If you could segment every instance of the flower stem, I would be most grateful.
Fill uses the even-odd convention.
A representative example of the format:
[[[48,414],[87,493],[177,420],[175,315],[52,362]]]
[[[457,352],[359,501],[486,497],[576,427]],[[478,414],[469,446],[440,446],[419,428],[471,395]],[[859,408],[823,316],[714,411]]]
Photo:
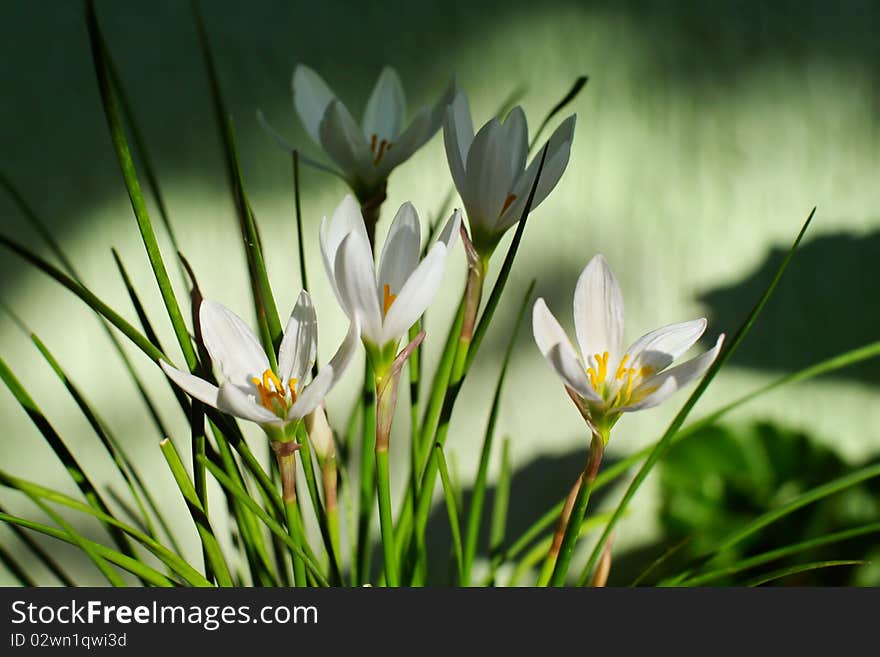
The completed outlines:
[[[361,448],[360,481],[360,491],[357,530],[357,570],[355,580],[357,584],[361,585],[369,581],[371,568],[371,543],[370,530],[375,492],[374,463],[376,439],[376,399],[373,372],[368,362],[365,367],[365,377],[363,391],[363,436]]]
[[[604,453],[604,447],[605,441],[601,435],[594,433],[591,443],[589,455],[583,471],[579,478],[579,483],[576,496],[571,507],[570,517],[567,519],[564,506],[545,567],[547,569],[547,562],[555,562],[549,582],[553,586],[564,586],[569,566],[595,481]],[[561,534],[561,540],[557,539]],[[540,585],[547,582],[539,582]]]
[[[322,465],[322,480],[325,502],[325,510],[327,525],[333,556],[337,564],[341,564],[341,553],[340,548],[337,491],[337,485],[338,475],[335,455],[326,459]]]
[[[378,491],[378,497],[386,583],[390,587],[396,587],[400,585],[399,574],[394,538],[390,488],[389,458],[387,445],[381,448],[377,442],[376,459]]]
[[[282,486],[282,500],[285,508],[288,532],[291,538],[299,548],[302,544],[302,538],[296,490],[296,460],[295,455],[298,445],[294,442],[272,442],[271,446],[276,455]],[[304,562],[291,550],[291,558],[294,575],[294,582],[297,587],[306,586],[306,574]]]

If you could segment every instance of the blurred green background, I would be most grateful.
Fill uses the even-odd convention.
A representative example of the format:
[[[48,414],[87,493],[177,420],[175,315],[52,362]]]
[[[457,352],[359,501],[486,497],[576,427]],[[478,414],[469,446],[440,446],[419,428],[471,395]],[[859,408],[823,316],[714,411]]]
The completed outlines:
[[[293,141],[316,155],[291,107],[290,76],[298,61],[315,67],[358,115],[383,64],[398,68],[412,108],[433,102],[454,72],[470,97],[476,123],[483,123],[516,86],[528,86],[522,102],[533,129],[579,74],[589,74],[589,84],[571,107],[579,117],[570,165],[556,190],[533,215],[503,304],[457,407],[447,448],[462,482],[472,481],[500,358],[518,301],[531,278],[565,326],[571,329],[570,304],[577,275],[593,253],[604,252],[621,282],[627,309],[627,341],[661,324],[703,315],[711,319],[707,338],[734,331],[769,279],[811,207],[819,207],[806,243],[748,340],[697,407],[695,417],[779,375],[878,338],[880,252],[880,47],[877,3],[685,1],[290,2],[211,0],[202,6],[229,108],[234,117],[245,177],[266,245],[266,258],[281,312],[290,308],[299,290],[289,157],[266,136],[254,118],[258,108]],[[109,251],[118,248],[166,346],[174,344],[115,162],[99,100],[80,3],[6,0],[0,4],[0,74],[4,83],[0,117],[0,166],[51,227],[95,292],[135,320]],[[625,579],[677,536],[711,537],[726,524],[751,517],[786,494],[824,481],[880,454],[880,376],[876,361],[758,399],[701,440],[675,451],[638,494],[637,503],[618,529],[612,582]],[[97,2],[99,18],[146,138],[177,234],[206,294],[250,318],[246,271],[189,2]],[[157,448],[157,436],[96,319],[73,296],[5,251],[0,256],[0,297],[37,332],[121,437],[189,538],[189,557],[198,558],[197,541]],[[511,532],[520,529],[568,490],[585,456],[587,441],[581,420],[525,329],[513,359],[498,432],[511,437],[514,467]],[[119,486],[81,415],[25,335],[5,316],[0,319],[0,352],[80,459],[103,485]],[[308,261],[321,330],[321,356],[325,361],[346,329],[321,266],[316,228],[347,191],[338,180],[308,169],[303,176]],[[48,485],[73,490],[63,469],[10,394],[1,392],[1,468]],[[436,212],[451,183],[439,135],[392,176],[380,234],[399,203],[411,199],[425,219]],[[620,421],[609,449],[611,459],[656,441],[685,396]],[[825,531],[848,518],[877,519],[877,497],[868,490],[844,509],[814,510],[781,539],[784,543]],[[428,320],[427,359],[433,364],[463,280],[464,258],[457,252]],[[132,357],[182,446],[189,433],[157,369],[132,349]],[[47,252],[6,196],[0,197],[2,232]],[[343,421],[361,378],[356,365],[329,400],[331,416]],[[880,583],[876,569],[831,574],[835,583]],[[407,458],[403,420],[391,448],[400,473]],[[35,513],[20,497],[0,490],[2,504],[26,516]],[[872,550],[870,545],[836,547],[836,558],[861,558]],[[445,512],[438,507],[431,529],[439,545],[446,539]],[[18,546],[0,526],[0,541],[18,555]],[[85,583],[101,581],[87,565],[78,576]],[[53,545],[54,552],[76,560],[75,551]],[[0,566],[0,584],[13,582]],[[264,448],[257,430],[251,444]]]

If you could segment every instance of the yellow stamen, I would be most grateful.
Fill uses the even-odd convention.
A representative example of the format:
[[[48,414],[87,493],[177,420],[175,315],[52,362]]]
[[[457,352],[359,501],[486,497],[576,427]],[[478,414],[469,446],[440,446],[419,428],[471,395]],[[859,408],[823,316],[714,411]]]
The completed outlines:
[[[378,151],[375,158],[373,162],[374,166],[379,164],[387,149],[391,148],[391,143],[384,139],[383,138],[379,144]]]
[[[397,294],[390,294],[390,286],[387,284],[383,284],[383,317],[387,314],[397,297]]]
[[[374,133],[371,138],[371,144],[370,148],[371,152],[375,152],[377,141],[377,135]]]
[[[642,378],[646,378],[650,376],[654,373],[654,368],[650,366],[643,366],[639,371],[639,376]]]
[[[290,391],[291,397],[291,401],[292,403],[296,402],[297,398],[296,386],[298,379],[292,377],[288,382],[288,387]]]
[[[267,369],[262,375],[262,378],[252,377],[251,381],[257,390],[260,397],[260,404],[275,414],[288,407],[285,389],[278,377],[271,369]],[[292,378],[291,383],[291,391],[296,390],[292,387],[296,380]],[[293,400],[295,401],[296,396],[294,391]]]
[[[626,374],[626,365],[630,357],[627,353],[622,359],[619,366],[615,376],[615,380],[619,380],[623,379]]]
[[[624,395],[625,401],[629,401],[632,393],[633,383],[633,376],[636,370],[633,368],[629,368],[627,371],[627,381]]]
[[[589,378],[591,386],[593,387],[593,389],[598,391],[598,386],[596,374],[594,368],[590,367],[587,370],[587,374]]]
[[[601,355],[597,353],[594,356],[598,364],[598,369],[597,380],[599,384],[604,383],[607,375],[607,367],[609,356],[609,352],[605,351]]]
[[[504,213],[517,198],[517,195],[513,194],[509,194],[506,198],[499,215],[503,215]]]

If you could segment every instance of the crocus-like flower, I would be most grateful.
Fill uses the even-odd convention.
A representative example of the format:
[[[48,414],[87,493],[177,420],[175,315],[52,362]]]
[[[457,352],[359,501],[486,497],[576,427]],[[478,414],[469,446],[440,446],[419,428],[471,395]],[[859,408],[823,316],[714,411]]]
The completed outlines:
[[[320,244],[326,270],[340,304],[350,319],[359,323],[362,339],[372,357],[381,355],[382,362],[393,359],[400,339],[425,311],[438,290],[445,270],[446,260],[460,229],[461,214],[456,210],[424,258],[420,262],[420,223],[415,208],[408,202],[401,206],[390,227],[382,252],[377,274],[364,223],[358,205],[350,195],[346,195],[329,220],[325,217],[320,228]]]
[[[191,396],[225,413],[258,423],[272,438],[276,437],[290,424],[302,419],[319,405],[346,368],[357,347],[358,329],[356,321],[352,322],[347,335],[337,352],[310,383],[306,384],[306,378],[315,360],[317,337],[316,315],[309,295],[302,291],[287,324],[279,351],[277,372],[272,370],[266,354],[254,334],[244,321],[225,306],[209,300],[203,301],[198,312],[204,346],[224,378],[219,387],[190,373],[178,370],[164,362],[159,362],[167,376]]]
[[[442,122],[445,111],[455,92],[454,80],[433,108],[422,107],[407,121],[407,106],[405,94],[399,76],[391,67],[382,70],[366,106],[360,127],[349,111],[317,73],[302,64],[295,69],[292,82],[295,107],[308,133],[336,165],[362,202],[383,185],[391,170],[408,159],[437,132]]]
[[[522,107],[516,106],[508,115],[503,123],[496,118],[491,119],[475,135],[469,105],[465,95],[459,92],[447,110],[444,125],[444,140],[449,167],[457,190],[463,201],[474,245],[483,257],[490,255],[506,230],[519,220],[534,182],[540,162],[540,152],[526,168],[529,145],[527,123]],[[576,119],[573,114],[559,125],[548,141],[546,158],[531,208],[537,207],[556,186],[568,163]]]
[[[574,322],[582,359],[542,298],[537,299],[533,308],[533,334],[538,347],[550,365],[563,381],[588,421],[598,430],[606,442],[611,427],[622,413],[650,408],[658,405],[683,386],[703,375],[718,355],[725,335],[720,335],[712,349],[675,367],[667,368],[699,339],[706,327],[706,319],[700,319],[668,325],[645,334],[623,352],[622,346],[624,321],[623,300],[617,281],[604,257],[598,254],[589,262],[578,279],[574,297]]]

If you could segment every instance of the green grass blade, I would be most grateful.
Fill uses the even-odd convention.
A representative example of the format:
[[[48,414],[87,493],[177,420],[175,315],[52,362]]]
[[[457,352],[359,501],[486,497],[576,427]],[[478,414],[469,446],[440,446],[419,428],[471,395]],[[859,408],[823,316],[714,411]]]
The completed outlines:
[[[53,557],[26,532],[17,524],[10,523],[8,525],[10,529],[27,547],[52,573],[59,581],[63,586],[72,587],[76,585],[72,578],[68,575]],[[0,504],[0,516],[8,515],[6,509]]]
[[[171,361],[142,334],[93,293],[60,270],[41,258],[25,247],[0,234],[0,243],[14,253],[51,277],[76,295],[93,310],[106,319],[129,339],[136,346],[154,361],[163,360]]]
[[[312,576],[323,587],[330,586],[328,581],[313,558],[289,536],[287,529],[276,521],[248,495],[246,491],[235,483],[216,465],[207,459],[203,459],[206,467],[219,484],[237,498],[258,518],[264,523],[269,530],[283,542],[302,560]]]
[[[588,76],[582,75],[577,78],[570,89],[566,94],[548,113],[533,136],[529,146],[529,151],[533,150],[538,141],[540,136],[553,118],[577,97],[588,81]]]
[[[760,314],[787,268],[810,224],[815,213],[813,207],[786,256],[778,268],[773,278],[734,337],[721,352],[675,417],[663,435],[653,448],[639,471],[624,494],[616,509],[614,514],[596,544],[578,581],[578,586],[583,586],[589,579],[592,571],[602,552],[606,541],[633,497],[644,481],[648,474],[671,446],[673,439],[692,409],[714,378],[748,333]]]
[[[697,586],[706,584],[728,575],[736,574],[759,566],[772,561],[824,546],[834,544],[862,536],[873,534],[880,534],[880,523],[871,523],[860,527],[844,530],[771,550],[742,560],[718,569],[699,574],[679,582],[679,586]]]
[[[462,585],[466,585],[464,577],[463,564],[463,554],[458,507],[442,446],[435,444],[435,451],[448,515],[459,582]]]
[[[16,560],[10,552],[8,552],[0,543],[0,561],[7,569],[10,573],[18,582],[20,586],[29,587],[36,587],[37,583],[30,576],[26,571]]]
[[[59,514],[54,511],[45,503],[37,497],[31,497],[32,501],[37,505],[69,535],[76,546],[84,552],[112,586],[117,587],[126,587],[126,582],[98,552],[92,548],[90,544],[82,538],[68,522]]]
[[[108,507],[83,469],[40,409],[8,367],[4,360],[0,357],[0,376],[19,404],[43,436],[91,507],[109,516],[112,515]],[[136,556],[131,545],[122,532],[110,524],[105,523],[106,528],[122,551],[132,556]]]
[[[479,464],[467,517],[464,547],[463,578],[462,582],[465,586],[469,585],[471,567],[475,557],[486,492],[488,469],[503,388],[511,357],[536,283],[534,279],[527,289],[515,321],[503,358],[492,402],[480,456]]]
[[[93,551],[104,559],[135,575],[140,579],[155,586],[168,587],[176,585],[164,575],[140,561],[95,542],[80,536],[80,540],[86,543]],[[26,528],[69,544],[79,546],[77,542],[65,531],[12,515],[0,510],[0,521],[7,523],[10,527],[20,531],[20,528]],[[76,585],[68,578],[68,587]]]
[[[746,587],[756,587],[792,575],[832,567],[864,565],[870,562],[858,560],[831,560],[804,564],[786,568],[764,575],[746,583]]]
[[[107,51],[94,10],[93,2],[89,0],[87,4],[87,23],[97,79],[104,111],[114,148],[148,257],[165,306],[186,363],[191,372],[197,368],[197,357],[166,269],[145,202],[122,123],[118,99],[107,60]]]
[[[691,538],[688,537],[675,543],[666,550],[636,577],[629,586],[636,587],[648,577],[651,573],[656,572],[658,568],[669,561],[673,556],[690,543]]]
[[[490,560],[487,586],[494,583],[498,565],[496,557],[500,552],[505,539],[512,477],[512,467],[510,457],[510,438],[506,436],[502,442],[501,465],[495,491],[490,527],[489,548]]]
[[[0,483],[6,486],[20,491],[32,498],[36,497],[56,503],[91,516],[106,524],[110,524],[120,529],[142,545],[166,565],[181,576],[188,584],[195,586],[213,586],[208,580],[184,560],[159,542],[135,528],[107,514],[97,510],[88,505],[57,491],[47,488],[26,480],[14,477],[4,471],[0,471]]]
[[[210,570],[216,578],[220,586],[228,587],[233,585],[229,569],[213,530],[210,521],[194,486],[173,444],[168,438],[160,442],[160,448],[169,466],[180,491],[183,496],[198,532],[206,559],[206,566],[210,564]]]

